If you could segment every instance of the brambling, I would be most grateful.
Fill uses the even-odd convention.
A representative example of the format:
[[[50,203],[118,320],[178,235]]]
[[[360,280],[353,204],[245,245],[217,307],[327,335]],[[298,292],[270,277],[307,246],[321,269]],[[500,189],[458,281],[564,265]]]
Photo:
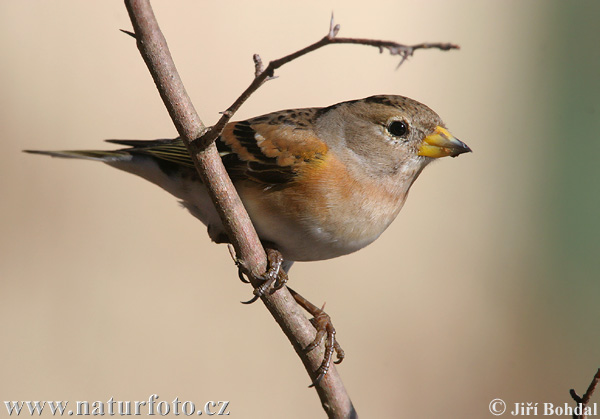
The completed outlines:
[[[285,273],[294,261],[312,261],[328,259],[355,252],[376,240],[396,217],[403,206],[410,188],[424,168],[435,159],[470,152],[468,146],[451,135],[438,115],[427,106],[409,98],[391,95],[380,95],[339,103],[328,107],[284,110],[242,121],[229,123],[216,142],[221,158],[245,206],[261,240],[282,254]],[[59,157],[69,157],[100,161],[153,182],[179,199],[184,207],[207,226],[210,237],[216,242],[227,242],[227,236],[216,211],[181,139],[163,139],[152,141],[126,140],[106,140],[129,147],[113,151],[25,151]],[[334,348],[340,357],[341,348],[328,339],[329,361]],[[320,311],[301,303],[316,317]]]
[[[377,239],[396,217],[405,202],[410,187],[424,168],[437,157],[454,156],[471,151],[467,145],[450,135],[439,116],[428,107],[416,101],[402,96],[381,95],[337,104],[328,107],[284,110],[227,125],[216,143],[224,164],[256,228],[259,237],[279,250],[287,262],[323,260],[340,256],[359,250]],[[106,141],[130,147],[114,151],[25,151],[57,157],[70,157],[100,161],[153,182],[181,200],[182,205],[207,226],[210,237],[217,242],[226,241],[225,230],[180,138],[150,141],[128,140],[110,140]]]

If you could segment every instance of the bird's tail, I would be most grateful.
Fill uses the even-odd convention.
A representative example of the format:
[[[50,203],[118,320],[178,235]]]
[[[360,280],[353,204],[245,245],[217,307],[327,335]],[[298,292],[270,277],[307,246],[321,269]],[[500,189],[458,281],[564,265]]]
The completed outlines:
[[[113,151],[105,150],[76,150],[54,151],[28,150],[22,150],[27,153],[46,155],[54,157],[67,158],[74,158],[92,160],[106,162],[128,160],[132,158],[131,154],[124,150],[117,150]]]

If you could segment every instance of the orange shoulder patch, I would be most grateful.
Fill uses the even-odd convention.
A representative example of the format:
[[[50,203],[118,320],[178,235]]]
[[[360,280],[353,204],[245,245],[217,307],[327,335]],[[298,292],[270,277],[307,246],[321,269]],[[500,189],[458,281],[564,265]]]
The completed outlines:
[[[255,136],[257,144],[264,155],[268,157],[277,159],[277,163],[281,166],[292,166],[313,160],[323,158],[328,150],[327,145],[317,138],[312,130],[306,129],[299,129],[289,125],[254,124],[252,127],[256,132]]]
[[[270,185],[285,185],[291,182],[311,163],[319,163],[323,161],[328,151],[327,145],[317,138],[310,128],[309,121],[299,120],[295,123],[291,118],[281,122],[274,117],[289,117],[286,113],[281,112],[245,121],[233,122],[227,125],[219,140],[233,154],[237,157],[236,167],[242,169],[245,177],[260,183]]]

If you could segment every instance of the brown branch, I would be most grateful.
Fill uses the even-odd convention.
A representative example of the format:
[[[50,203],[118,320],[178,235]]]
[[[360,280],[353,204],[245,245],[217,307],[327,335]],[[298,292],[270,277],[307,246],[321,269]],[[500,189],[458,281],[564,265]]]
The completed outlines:
[[[185,144],[204,183],[207,187],[235,250],[238,260],[250,274],[250,278],[255,288],[261,283],[256,279],[266,271],[266,255],[252,224],[231,181],[226,172],[213,142],[203,142],[193,141],[202,135],[206,129],[195,110],[187,94],[176,69],[164,38],[159,28],[148,0],[124,0],[133,25],[138,48],[154,80],[163,101],[182,139]],[[262,299],[268,309],[291,342],[313,380],[323,357],[323,348],[319,347],[309,352],[303,350],[314,340],[315,330],[286,288],[282,288],[274,294],[267,293]],[[350,399],[335,368],[331,368],[327,374],[316,387],[323,406],[329,417],[336,418],[349,418],[357,416]],[[228,113],[230,118],[234,111]]]
[[[371,46],[379,48],[380,52],[388,50],[391,55],[399,55],[401,59],[397,67],[398,69],[416,50],[423,49],[437,49],[445,51],[453,49],[459,49],[458,45],[447,43],[423,43],[410,46],[391,41],[353,38],[337,38],[340,26],[334,23],[332,15],[328,34],[318,41],[304,48],[286,56],[270,62],[268,66],[263,71],[263,65],[259,55],[255,54],[253,58],[255,65],[255,78],[248,87],[222,115],[218,122],[212,127],[201,137],[197,141],[205,144],[209,144],[216,140],[233,115],[250,96],[265,82],[271,79],[275,78],[274,71],[284,65],[300,57],[327,45],[338,44],[357,44]]]
[[[582,406],[581,410],[581,414],[573,413],[573,419],[586,419],[587,415],[583,413],[589,402],[600,379],[600,367],[594,376],[585,393],[583,397],[579,396],[575,390],[573,389],[570,390],[570,394],[571,396],[577,404]]]

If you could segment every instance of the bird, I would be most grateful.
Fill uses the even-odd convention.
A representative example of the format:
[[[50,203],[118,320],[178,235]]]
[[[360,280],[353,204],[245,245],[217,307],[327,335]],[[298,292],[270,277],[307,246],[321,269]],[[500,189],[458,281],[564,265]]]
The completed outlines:
[[[449,133],[439,116],[426,105],[402,96],[379,95],[357,100],[347,101],[327,107],[284,110],[237,122],[230,122],[216,141],[220,156],[247,210],[261,240],[271,244],[280,252],[286,262],[324,260],[355,252],[376,240],[398,215],[414,182],[425,167],[435,159],[470,152],[470,148]],[[137,175],[161,187],[178,199],[185,208],[207,226],[209,235],[214,242],[225,241],[225,230],[180,138],[153,140],[105,140],[109,142],[129,147],[112,151],[96,150],[54,151],[24,150],[29,153],[100,161],[118,169]]]
[[[241,121],[229,122],[215,141],[220,157],[253,223],[261,241],[281,255],[283,272],[287,273],[294,262],[326,260],[355,252],[375,241],[398,215],[415,180],[430,163],[442,157],[453,157],[472,151],[467,145],[450,134],[441,118],[429,107],[413,99],[398,95],[376,95],[360,99],[345,101],[331,106],[282,110]],[[57,157],[94,160],[143,178],[157,185],[176,197],[187,210],[207,227],[210,238],[217,243],[228,242],[225,230],[181,138],[152,140],[105,140],[126,147],[115,150],[23,151]],[[321,313],[313,307],[308,311],[316,317]],[[341,349],[330,344],[327,350],[336,350]]]

